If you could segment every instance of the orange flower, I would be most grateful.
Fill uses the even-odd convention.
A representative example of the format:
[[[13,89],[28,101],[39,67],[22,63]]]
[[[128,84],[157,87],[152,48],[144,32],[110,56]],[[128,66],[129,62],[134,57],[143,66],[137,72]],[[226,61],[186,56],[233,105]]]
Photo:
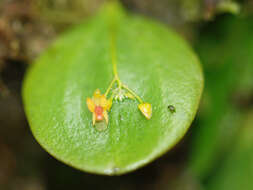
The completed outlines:
[[[92,98],[87,98],[86,102],[88,107],[89,111],[93,113],[92,122],[94,126],[96,122],[97,121],[101,121],[105,120],[108,125],[108,112],[110,109],[112,105],[112,101],[111,99],[107,100],[104,94],[103,96],[98,88],[94,93]]]
[[[139,109],[146,118],[147,119],[149,120],[151,118],[152,114],[152,108],[151,104],[147,103],[142,103],[138,105],[138,107]]]

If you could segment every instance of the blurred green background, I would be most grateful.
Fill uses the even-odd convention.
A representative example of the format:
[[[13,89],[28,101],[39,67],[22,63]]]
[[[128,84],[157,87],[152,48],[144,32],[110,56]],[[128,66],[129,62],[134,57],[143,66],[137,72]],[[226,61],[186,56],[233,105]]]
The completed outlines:
[[[32,136],[24,114],[21,98],[21,87],[24,74],[29,64],[60,34],[93,15],[105,1],[101,0],[0,0],[0,190],[49,190],[88,189],[133,190],[137,189],[154,190],[253,190],[253,184],[253,27],[253,2],[249,0],[240,1],[222,0],[121,0],[124,7],[135,14],[140,14],[162,22],[175,30],[192,45],[201,60],[205,76],[205,88],[198,114],[189,131],[182,141],[168,153],[145,167],[126,175],[115,177],[109,177],[89,174],[81,172],[63,164],[47,154],[38,144]]]

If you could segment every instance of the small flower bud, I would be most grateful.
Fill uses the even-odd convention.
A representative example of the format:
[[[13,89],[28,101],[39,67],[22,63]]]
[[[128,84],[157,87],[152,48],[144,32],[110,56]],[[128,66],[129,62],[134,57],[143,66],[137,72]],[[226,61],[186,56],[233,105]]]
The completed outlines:
[[[139,109],[146,118],[146,119],[150,119],[152,115],[152,108],[151,104],[147,103],[142,103],[138,105],[138,107]]]

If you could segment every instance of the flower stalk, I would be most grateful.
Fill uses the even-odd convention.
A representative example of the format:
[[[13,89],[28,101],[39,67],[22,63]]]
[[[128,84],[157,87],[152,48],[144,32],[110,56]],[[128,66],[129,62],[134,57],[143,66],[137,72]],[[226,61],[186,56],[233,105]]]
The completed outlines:
[[[115,15],[114,17],[113,12],[111,9],[110,13],[110,17],[111,21],[110,26],[110,41],[111,59],[114,77],[110,83],[105,93],[106,94],[101,95],[100,91],[97,89],[94,93],[93,97],[91,98],[87,98],[86,102],[88,107],[89,111],[93,113],[93,117],[92,122],[94,126],[97,122],[106,121],[106,124],[108,124],[108,112],[109,112],[112,105],[113,100],[117,100],[122,101],[126,98],[131,98],[129,99],[137,100],[139,103],[138,107],[141,112],[145,117],[146,119],[150,119],[152,115],[152,108],[151,104],[147,103],[146,103],[132,90],[125,84],[121,81],[118,73],[117,66],[117,60],[116,41],[115,20],[114,22]],[[109,94],[111,94],[111,96],[108,100],[107,98]],[[117,86],[115,89],[114,87],[116,82]]]

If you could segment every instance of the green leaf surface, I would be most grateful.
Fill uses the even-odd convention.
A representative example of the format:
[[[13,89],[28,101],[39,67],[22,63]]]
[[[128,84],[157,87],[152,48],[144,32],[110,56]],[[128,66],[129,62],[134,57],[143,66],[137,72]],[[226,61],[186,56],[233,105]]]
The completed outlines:
[[[94,173],[113,175],[122,174],[136,169],[150,162],[173,147],[183,136],[189,127],[196,113],[203,87],[203,77],[199,62],[194,53],[182,39],[162,25],[141,17],[125,13],[119,5],[109,4],[98,15],[62,36],[43,54],[29,70],[24,81],[23,94],[25,109],[32,132],[39,143],[52,155],[63,162],[81,170]],[[109,114],[109,123],[106,130],[98,131],[92,126],[92,113],[87,109],[86,98],[91,97],[96,89],[100,89],[103,94],[114,77],[113,71],[110,41],[110,35],[114,35],[118,72],[121,81],[130,88],[144,100],[152,104],[153,114],[151,119],[147,120],[138,109],[138,101],[126,98],[122,101],[114,101]],[[172,104],[176,110],[174,114],[167,107]],[[112,19],[115,33],[110,33]]]

